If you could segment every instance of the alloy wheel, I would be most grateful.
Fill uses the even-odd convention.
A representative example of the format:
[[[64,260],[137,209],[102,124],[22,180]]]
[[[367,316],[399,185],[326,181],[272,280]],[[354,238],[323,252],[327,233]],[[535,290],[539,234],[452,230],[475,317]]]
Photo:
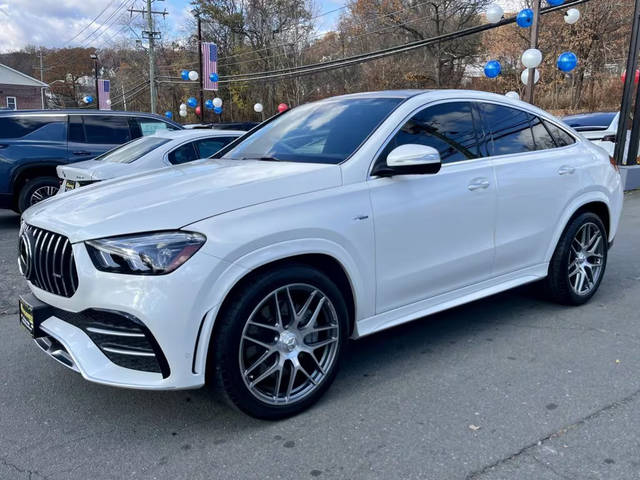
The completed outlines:
[[[588,295],[594,288],[597,284],[603,269],[604,248],[605,248],[603,236],[601,231],[595,223],[589,222],[581,226],[572,240],[569,255],[568,275],[569,279],[569,283],[573,291],[580,296]]]
[[[251,314],[244,327],[240,341],[239,360],[242,378],[250,393],[263,402],[273,405],[289,405],[307,397],[319,387],[335,363],[339,347],[340,331],[337,313],[330,299],[316,287],[300,283],[283,286],[265,296]]]
[[[45,199],[55,195],[58,191],[57,187],[49,185],[45,185],[38,188],[34,190],[30,197],[30,205],[33,205]]]

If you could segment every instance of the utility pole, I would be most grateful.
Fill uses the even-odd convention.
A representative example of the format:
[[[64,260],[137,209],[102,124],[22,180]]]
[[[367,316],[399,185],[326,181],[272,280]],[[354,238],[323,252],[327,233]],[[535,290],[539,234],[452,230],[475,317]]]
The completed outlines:
[[[41,47],[39,52],[40,68],[40,79],[43,83],[44,81],[44,69],[43,56],[42,49]],[[45,105],[44,88],[46,87],[42,87],[41,90],[41,101],[42,109],[45,109]]]
[[[198,48],[199,66],[200,93],[200,117],[201,123],[204,123],[204,83],[203,72],[202,49],[202,25],[200,11],[195,9],[195,15],[197,19]]]
[[[153,11],[151,7],[152,0],[146,0],[146,9],[138,10],[131,8],[129,10],[130,14],[137,13],[141,13],[143,17],[147,13],[147,26],[148,30],[142,32],[142,37],[148,40],[149,44],[148,48],[149,54],[149,71],[150,93],[150,101],[151,113],[156,113],[157,96],[155,78],[155,40],[160,39],[161,37],[161,32],[154,30],[154,26],[153,15],[162,15],[164,19],[168,13],[166,9],[163,11]]]
[[[125,92],[124,83],[122,86],[122,95],[123,105],[124,111],[127,111],[127,106]]]
[[[530,44],[530,48],[538,48],[538,32],[540,13],[540,6],[541,0],[533,0],[533,13],[534,11],[533,22],[531,27]],[[526,93],[526,101],[531,104],[533,104],[534,100],[535,72],[535,68],[528,70],[528,79]]]
[[[95,98],[96,104],[96,109],[100,109],[99,95],[98,76],[98,58],[96,54],[91,54],[90,57],[94,62],[94,70],[95,86],[96,100]]]

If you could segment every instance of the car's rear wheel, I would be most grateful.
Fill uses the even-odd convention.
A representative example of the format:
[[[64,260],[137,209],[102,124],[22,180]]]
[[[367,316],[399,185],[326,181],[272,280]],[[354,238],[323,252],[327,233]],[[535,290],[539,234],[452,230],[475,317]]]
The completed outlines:
[[[259,275],[235,294],[219,318],[212,346],[217,377],[228,397],[239,409],[255,417],[267,419],[279,419],[299,413],[317,401],[330,385],[335,377],[348,333],[348,314],[344,299],[338,288],[325,274],[305,265],[291,265]]]
[[[606,266],[608,245],[606,231],[601,220],[595,213],[585,212],[574,218],[566,228],[557,246],[549,266],[549,274],[546,280],[546,289],[553,299],[563,304],[578,305],[585,303],[595,294],[602,280]]]
[[[22,212],[31,206],[45,199],[55,195],[59,189],[59,180],[55,177],[46,177],[38,177],[27,181],[20,191],[18,199],[18,207],[20,212]]]

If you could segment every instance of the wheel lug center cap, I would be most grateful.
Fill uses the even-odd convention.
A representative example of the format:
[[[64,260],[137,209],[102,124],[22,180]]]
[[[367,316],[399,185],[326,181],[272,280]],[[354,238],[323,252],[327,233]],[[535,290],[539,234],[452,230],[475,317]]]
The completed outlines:
[[[289,331],[285,331],[280,334],[279,341],[280,345],[287,351],[292,352],[297,346],[297,339],[295,334]]]
[[[583,253],[585,252],[579,252],[577,256],[577,259],[579,263],[584,263],[586,260],[586,255]]]

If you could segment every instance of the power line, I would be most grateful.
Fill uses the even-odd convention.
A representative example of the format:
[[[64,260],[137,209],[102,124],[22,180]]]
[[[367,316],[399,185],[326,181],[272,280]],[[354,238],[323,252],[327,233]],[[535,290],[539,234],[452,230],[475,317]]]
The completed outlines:
[[[111,0],[103,10],[87,25],[83,28],[73,37],[69,40],[63,43],[63,45],[67,45],[69,44],[84,32],[88,28],[95,23],[102,14],[111,6],[115,3],[116,0]]]
[[[458,31],[408,43],[397,46],[352,56],[337,60],[275,70],[228,76],[220,78],[219,83],[225,84],[258,80],[268,80],[287,77],[295,77],[354,65],[396,54],[411,51],[429,45],[487,31],[502,26],[515,23],[517,17],[513,16],[493,24],[485,24],[464,29]],[[542,15],[591,1],[592,0],[576,0],[558,6],[541,9],[540,14]]]

